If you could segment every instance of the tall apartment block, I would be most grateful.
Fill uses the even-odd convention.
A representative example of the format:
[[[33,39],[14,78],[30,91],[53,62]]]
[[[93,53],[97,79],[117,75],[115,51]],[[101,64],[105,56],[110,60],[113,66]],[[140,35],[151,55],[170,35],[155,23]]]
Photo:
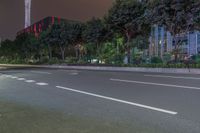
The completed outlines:
[[[180,45],[178,45],[179,52],[179,56],[192,55],[200,54],[200,33],[199,31],[195,31],[177,35],[176,37],[172,37],[172,36],[169,31],[167,31],[164,27],[155,25],[151,27],[151,33],[149,39],[150,44],[149,47],[149,54],[151,57],[156,56],[158,56],[162,58],[166,53],[171,53],[175,49],[175,45],[179,42]]]

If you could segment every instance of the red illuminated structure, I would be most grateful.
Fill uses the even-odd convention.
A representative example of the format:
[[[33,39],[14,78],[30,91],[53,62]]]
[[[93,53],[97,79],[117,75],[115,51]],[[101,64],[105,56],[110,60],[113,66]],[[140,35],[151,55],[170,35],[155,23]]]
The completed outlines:
[[[64,19],[59,18],[61,17],[57,17],[51,16],[53,17],[47,17],[39,21],[24,29],[18,32],[17,35],[18,36],[25,33],[32,33],[36,36],[38,36],[41,32],[46,30],[54,24],[57,23],[59,24],[63,21],[67,21]]]

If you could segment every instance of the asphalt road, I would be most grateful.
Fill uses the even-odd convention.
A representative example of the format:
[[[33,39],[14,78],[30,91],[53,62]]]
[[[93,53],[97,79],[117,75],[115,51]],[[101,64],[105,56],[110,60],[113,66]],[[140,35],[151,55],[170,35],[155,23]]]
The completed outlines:
[[[0,70],[0,99],[3,99],[28,105],[60,111],[66,113],[86,117],[91,117],[97,119],[126,123],[130,126],[136,126],[145,128],[153,132],[164,133],[200,133],[200,75],[165,74],[151,73],[119,72],[92,71],[76,70],[48,69],[33,69],[30,68],[26,69],[18,69]],[[135,131],[128,131],[133,133]]]

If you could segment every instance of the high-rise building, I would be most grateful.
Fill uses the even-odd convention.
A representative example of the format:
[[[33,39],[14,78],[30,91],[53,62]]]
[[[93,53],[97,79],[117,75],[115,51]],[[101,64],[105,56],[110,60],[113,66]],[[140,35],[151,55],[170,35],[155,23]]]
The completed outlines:
[[[167,31],[163,26],[154,25],[151,29],[151,34],[149,40],[150,43],[149,48],[149,54],[151,57],[156,56],[163,58],[163,54],[164,55],[168,53],[172,53],[174,49],[178,49],[179,51],[179,55],[180,57],[184,57],[186,55],[193,55],[200,54],[200,33],[199,31],[195,31],[186,33],[180,34],[175,37],[172,36],[169,31]],[[174,46],[178,43],[180,43],[176,46],[178,47]]]
[[[150,56],[157,56],[162,57],[164,54],[169,52],[172,51],[172,38],[171,34],[167,31],[166,31],[164,27],[155,25],[153,27],[152,25],[151,32],[149,40],[150,43],[149,48],[149,52]]]

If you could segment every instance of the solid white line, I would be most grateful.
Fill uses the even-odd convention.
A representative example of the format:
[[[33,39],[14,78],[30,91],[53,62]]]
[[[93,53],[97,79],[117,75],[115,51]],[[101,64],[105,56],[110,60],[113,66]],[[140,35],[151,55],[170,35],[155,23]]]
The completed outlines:
[[[43,74],[50,74],[52,73],[41,71],[31,71],[32,73]]]
[[[135,81],[129,80],[115,79],[110,79],[111,81],[124,82],[131,83],[140,84],[151,85],[160,86],[171,87],[182,88],[187,89],[200,90],[200,88],[198,87],[183,86],[177,85],[168,84],[164,84],[149,82]]]
[[[126,104],[139,107],[151,110],[160,112],[169,114],[174,115],[179,114],[176,112],[167,110],[159,108],[154,107],[141,104],[131,102],[127,101],[114,98],[101,95],[96,94],[83,91],[73,89],[60,86],[56,86],[56,88],[62,89],[65,90],[79,93],[91,96],[100,98],[113,101]]]
[[[44,86],[48,85],[48,83],[44,83],[40,82],[42,83],[36,83],[37,85]]]
[[[153,77],[164,78],[168,78],[181,79],[189,79],[196,80],[200,80],[200,78],[194,77],[183,77],[177,76],[179,77],[175,76],[171,76],[157,75],[145,75],[143,76],[149,77]]]
[[[31,83],[37,82],[33,80],[27,80],[24,82]]]

